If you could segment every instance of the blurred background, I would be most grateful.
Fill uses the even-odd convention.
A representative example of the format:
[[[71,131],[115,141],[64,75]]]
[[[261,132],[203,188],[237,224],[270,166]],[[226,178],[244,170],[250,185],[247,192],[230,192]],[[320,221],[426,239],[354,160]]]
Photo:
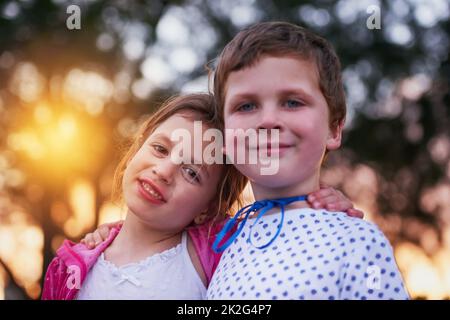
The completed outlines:
[[[323,173],[323,181],[343,191],[366,215],[366,219],[377,223],[394,246],[396,258],[410,293],[415,299],[450,299],[450,102],[449,19],[450,3],[446,0],[376,0],[303,1],[245,0],[129,1],[1,0],[0,5],[0,299],[36,299],[40,297],[43,273],[64,238],[75,240],[101,223],[124,218],[123,210],[110,202],[112,175],[127,139],[133,135],[139,123],[169,95],[180,92],[206,91],[208,82],[204,64],[215,58],[226,43],[242,28],[259,21],[278,20],[293,22],[312,29],[332,42],[342,62],[348,105],[348,114],[343,148],[331,155]],[[375,4],[381,11],[381,29],[370,30],[365,23],[371,14],[366,9]],[[68,6],[73,4],[80,8],[82,28],[70,30],[65,23],[74,11],[67,12]]]

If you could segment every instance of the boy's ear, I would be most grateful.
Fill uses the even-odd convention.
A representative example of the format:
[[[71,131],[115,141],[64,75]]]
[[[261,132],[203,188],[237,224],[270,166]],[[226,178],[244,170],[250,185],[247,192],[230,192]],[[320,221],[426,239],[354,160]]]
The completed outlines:
[[[327,139],[326,148],[328,150],[335,150],[339,148],[341,144],[343,127],[345,122],[345,118],[334,128],[329,130],[329,135]]]

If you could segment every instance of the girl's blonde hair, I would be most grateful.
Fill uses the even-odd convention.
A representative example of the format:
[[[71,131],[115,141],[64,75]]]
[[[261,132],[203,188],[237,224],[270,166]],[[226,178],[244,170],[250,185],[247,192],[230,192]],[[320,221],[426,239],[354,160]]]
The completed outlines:
[[[207,93],[191,94],[172,97],[162,104],[160,108],[143,123],[132,140],[128,150],[120,161],[116,169],[114,176],[112,197],[115,202],[123,202],[122,180],[128,163],[134,156],[146,140],[160,124],[176,114],[180,114],[194,121],[202,121],[202,123],[212,128],[216,128],[223,131],[223,123],[218,116],[213,95]],[[218,200],[210,207],[206,221],[219,222],[231,214],[230,209],[242,207],[243,203],[241,194],[247,183],[247,178],[238,172],[234,166],[226,163],[224,158],[222,163],[224,167],[220,184],[217,191],[215,199]]]

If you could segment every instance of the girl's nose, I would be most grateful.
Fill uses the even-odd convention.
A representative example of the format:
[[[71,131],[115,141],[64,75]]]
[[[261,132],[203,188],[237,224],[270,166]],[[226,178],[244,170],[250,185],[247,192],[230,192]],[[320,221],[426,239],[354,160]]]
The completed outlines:
[[[160,163],[156,165],[152,168],[152,172],[155,176],[157,180],[159,180],[165,184],[170,185],[173,181],[173,179],[177,165],[171,163],[170,158],[165,161],[161,161]]]

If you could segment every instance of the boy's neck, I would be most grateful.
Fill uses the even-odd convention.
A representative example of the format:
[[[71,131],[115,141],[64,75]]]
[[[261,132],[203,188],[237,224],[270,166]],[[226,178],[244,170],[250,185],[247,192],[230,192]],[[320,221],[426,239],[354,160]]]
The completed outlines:
[[[314,191],[320,189],[320,185],[318,175],[317,177],[313,176],[306,180],[294,185],[290,185],[279,187],[273,187],[261,185],[252,180],[251,184],[255,200],[273,199],[291,197],[303,195],[307,195]],[[305,208],[310,207],[306,201],[298,201],[291,204],[285,209]]]
[[[167,232],[154,229],[144,223],[130,211],[129,211],[121,229],[121,230],[109,248],[105,252],[106,259],[112,262],[118,266],[140,261],[150,256],[161,252],[176,246],[181,240],[181,232]]]

